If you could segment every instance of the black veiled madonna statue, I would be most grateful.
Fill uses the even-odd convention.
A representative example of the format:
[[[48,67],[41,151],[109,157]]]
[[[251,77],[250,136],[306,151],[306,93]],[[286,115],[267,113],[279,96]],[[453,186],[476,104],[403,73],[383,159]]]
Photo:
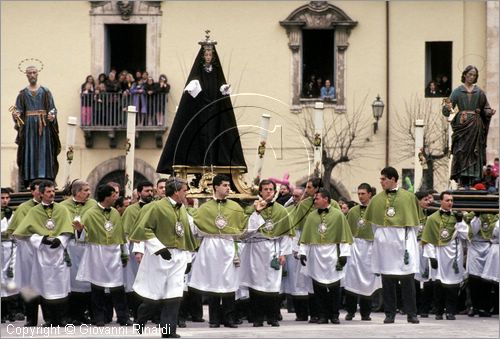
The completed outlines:
[[[174,174],[173,166],[177,165],[192,166],[241,166],[246,167],[235,117],[230,97],[230,87],[227,83],[215,47],[216,43],[207,34],[206,39],[200,42],[201,47],[188,77],[184,91],[166,143],[157,167],[157,173]]]

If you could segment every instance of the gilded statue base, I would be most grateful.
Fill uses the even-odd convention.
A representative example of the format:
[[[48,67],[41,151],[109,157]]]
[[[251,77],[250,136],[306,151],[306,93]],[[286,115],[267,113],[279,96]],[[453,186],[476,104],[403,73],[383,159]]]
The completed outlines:
[[[231,184],[231,192],[228,198],[247,200],[253,200],[257,199],[258,193],[258,187],[250,186],[247,183],[244,179],[244,175],[246,172],[246,168],[242,166],[194,166],[174,165],[173,168],[175,176],[188,181],[190,190],[188,196],[188,197],[202,199],[207,198],[211,198],[213,195],[212,181],[216,174],[225,174],[230,178]],[[188,176],[195,177],[190,181]]]

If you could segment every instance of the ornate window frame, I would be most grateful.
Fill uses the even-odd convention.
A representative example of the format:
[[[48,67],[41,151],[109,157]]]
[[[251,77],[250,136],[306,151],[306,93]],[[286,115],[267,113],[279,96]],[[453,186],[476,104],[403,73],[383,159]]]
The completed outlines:
[[[301,111],[303,107],[314,107],[315,99],[300,99],[303,81],[302,76],[302,50],[303,46],[302,33],[302,29],[334,29],[335,66],[336,101],[331,103],[325,103],[325,106],[331,106],[338,112],[345,112],[345,51],[349,45],[348,40],[351,29],[357,25],[357,22],[352,20],[346,13],[339,8],[325,1],[311,1],[311,2],[298,8],[294,11],[284,20],[279,23],[285,28],[289,39],[289,47],[291,51],[291,83],[292,111],[297,113]]]
[[[144,24],[147,26],[146,31],[146,69],[152,77],[156,77],[160,74],[158,72],[160,57],[161,19],[162,14],[161,7],[161,1],[90,1],[91,7],[89,12],[91,20],[91,72],[96,75],[104,72],[105,52],[105,43],[106,37],[104,28],[106,24]]]

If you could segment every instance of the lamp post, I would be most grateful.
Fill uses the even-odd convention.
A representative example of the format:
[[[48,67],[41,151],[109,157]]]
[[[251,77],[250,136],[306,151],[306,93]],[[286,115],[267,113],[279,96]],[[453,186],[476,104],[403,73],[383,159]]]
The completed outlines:
[[[377,95],[376,100],[372,103],[372,107],[373,115],[376,121],[374,123],[374,133],[375,135],[378,129],[378,122],[381,117],[382,117],[385,105],[384,104],[380,97],[380,95]]]

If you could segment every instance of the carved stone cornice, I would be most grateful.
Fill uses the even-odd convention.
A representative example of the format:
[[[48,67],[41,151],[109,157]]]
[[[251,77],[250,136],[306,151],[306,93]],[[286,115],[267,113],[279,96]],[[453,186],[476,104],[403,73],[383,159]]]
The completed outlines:
[[[111,16],[109,15],[117,16],[121,16],[122,20],[128,21],[131,16],[149,16],[162,15],[161,6],[162,1],[96,1],[90,0],[91,7],[90,11],[90,15],[97,16],[102,15]]]
[[[297,26],[302,26],[309,29],[321,29],[334,28],[337,26],[343,26],[349,29],[357,25],[357,22],[352,20],[346,13],[339,8],[325,1],[311,1],[310,3],[300,7],[294,11],[284,20],[279,23],[288,30],[290,27]]]

